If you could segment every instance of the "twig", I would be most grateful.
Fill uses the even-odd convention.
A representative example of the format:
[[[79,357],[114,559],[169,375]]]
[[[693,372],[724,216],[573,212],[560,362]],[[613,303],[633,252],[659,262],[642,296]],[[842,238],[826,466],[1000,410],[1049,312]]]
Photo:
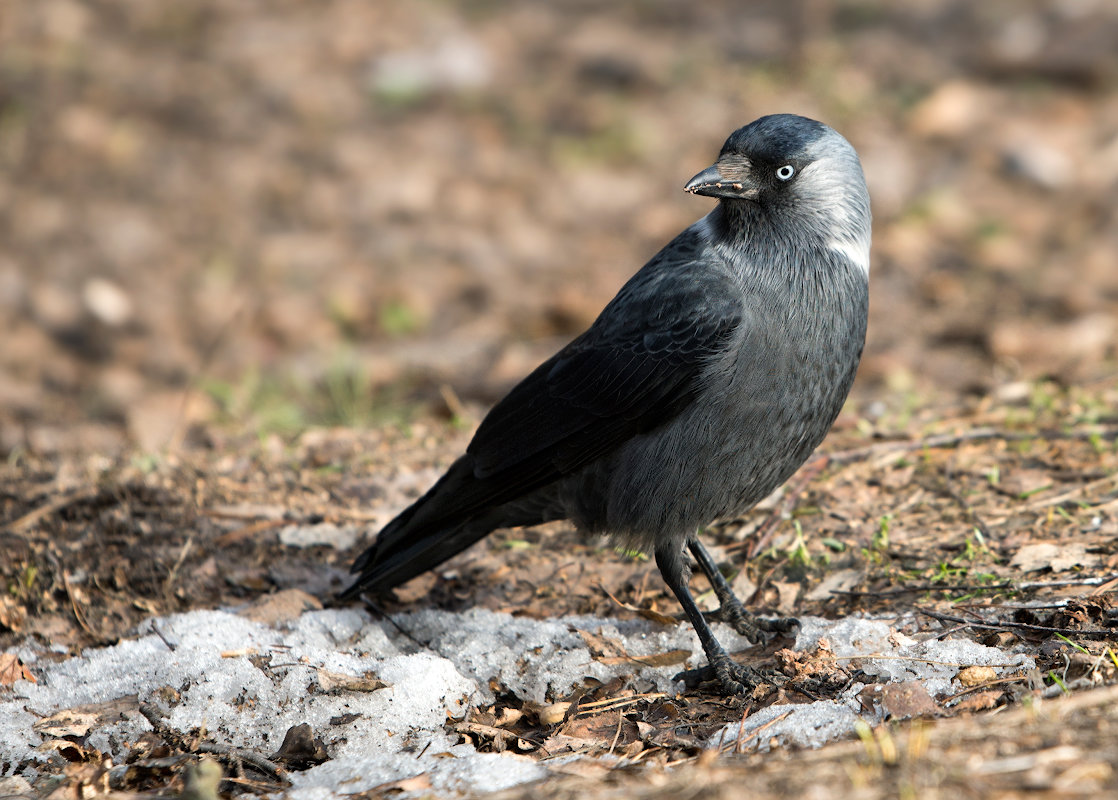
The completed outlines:
[[[957,625],[947,628],[945,628],[931,636],[930,636],[925,639],[918,639],[918,641],[941,641],[946,639],[953,634],[967,630],[968,625]]]
[[[140,703],[139,710],[152,727],[156,734],[173,747],[186,752],[211,754],[221,756],[228,760],[237,760],[249,765],[283,785],[288,783],[281,770],[265,757],[251,751],[226,745],[204,742],[195,743],[190,741],[188,737],[168,725],[163,719],[159,708],[151,703]]]
[[[67,596],[71,603],[72,609],[79,626],[87,633],[92,636],[99,639],[99,635],[92,630],[80,606],[76,597],[70,581],[70,575],[68,570],[63,570],[62,575],[62,580]]]
[[[620,737],[624,719],[623,715],[619,714],[616,732],[609,749],[606,755],[612,756]]]
[[[251,766],[276,781],[283,784],[288,783],[281,770],[264,756],[251,751],[226,745],[202,742],[197,745],[196,752],[207,753],[224,757],[228,759],[235,759]]]
[[[761,725],[756,729],[750,732],[750,736],[756,736],[759,741],[760,735],[763,731],[790,716],[794,709],[789,710]],[[735,748],[740,748],[744,741],[739,727],[739,735],[734,744],[736,753],[740,751]]]
[[[1067,608],[1070,604],[1081,602],[1080,595],[1055,602],[1034,604],[1022,603],[1018,604],[1009,602],[997,604],[996,609],[1000,611],[1016,611],[1020,610],[1029,611],[1054,610]],[[969,604],[958,603],[954,607],[974,614],[981,619],[977,611],[996,608],[985,604]]]
[[[1022,510],[1031,511],[1053,506],[1061,505],[1092,490],[1110,483],[1118,482],[1118,475],[1111,475],[1104,478],[1087,483],[1052,497],[1039,499],[1025,506]]]
[[[747,704],[743,709],[741,718],[739,722],[739,730],[734,749],[734,753],[739,754],[742,752],[744,733],[744,724],[752,707],[752,704]],[[721,753],[721,738],[720,740],[719,750]]]
[[[633,612],[644,618],[662,625],[674,625],[679,624],[680,620],[652,609],[648,609],[624,602],[620,600],[600,583],[595,586],[620,608]]]
[[[966,663],[938,660],[912,656],[890,655],[879,653],[870,653],[868,654],[857,654],[845,656],[836,656],[836,660],[843,661],[848,661],[865,659],[882,660],[892,660],[958,668],[966,667]],[[1020,667],[1020,664],[1002,663],[983,665],[998,668],[1011,668]]]
[[[43,505],[4,525],[0,531],[7,533],[19,533],[29,528],[45,517],[75,504],[94,498],[99,494],[100,490],[94,487],[83,487],[66,494],[53,498]]]
[[[152,631],[165,645],[173,653],[176,649],[176,645],[170,641],[168,639],[156,623],[153,621],[151,628]]]
[[[1005,582],[994,584],[919,584],[890,589],[876,590],[831,590],[830,595],[884,597],[893,596],[925,591],[934,591],[941,592],[1009,589],[1017,591],[1080,585],[1087,586],[1099,586],[1118,580],[1118,573],[1099,577],[1087,577],[1057,581]],[[1026,606],[1032,608],[1036,606]]]
[[[871,590],[831,590],[830,595],[885,597],[927,591],[943,592],[984,590],[993,589],[1016,588],[1010,581],[997,584],[955,584],[951,585],[937,584],[920,584],[891,589],[875,591]]]
[[[424,650],[431,650],[431,642],[422,642],[409,631],[403,627],[382,607],[366,595],[362,595],[363,602],[391,624],[398,632]]]
[[[283,518],[259,520],[223,534],[215,538],[213,543],[216,548],[223,548],[247,539],[253,538],[264,531],[293,524],[293,520]]]
[[[649,701],[666,697],[666,693],[660,692],[652,692],[621,698],[610,698],[578,705],[576,713],[572,716],[579,717],[586,717],[636,704],[643,700]]]
[[[1099,436],[1113,438],[1118,437],[1118,428],[1097,426],[1090,431],[1076,431],[1040,430],[1029,432],[1004,431],[989,427],[973,429],[959,434],[945,434],[928,437],[924,439],[913,439],[884,442],[829,454],[830,460],[839,465],[863,460],[873,455],[890,452],[902,452],[927,448],[951,448],[968,442],[995,439],[1006,441],[1019,441],[1035,439],[1064,440],[1081,440]]]
[[[644,749],[630,759],[630,763],[635,765],[636,764],[646,757],[654,753],[663,752],[663,748],[655,746]]]
[[[1009,621],[992,622],[984,620],[968,620],[962,617],[917,608],[918,612],[938,621],[957,623],[967,626],[993,630],[1017,629],[1041,633],[1053,633],[1092,638],[1111,638],[1118,635],[1118,630],[1112,629],[1081,629],[1077,630]]]
[[[1118,579],[1118,574],[1108,574],[1110,575],[1095,577],[1085,577],[1072,579],[1052,581],[1046,581],[1024,582],[1017,584],[1018,589],[1026,589],[1059,587],[1076,585],[1093,586],[1102,585]]]
[[[188,555],[194,544],[194,536],[192,532],[183,545],[175,562],[169,571],[166,579],[164,582],[164,593],[170,597],[172,587],[178,572]]]
[[[284,508],[279,506],[268,506],[264,507],[256,506],[248,507],[232,506],[200,507],[196,513],[209,518],[239,520],[256,520],[279,521],[289,524],[296,521],[287,517]]]
[[[1018,683],[1026,679],[1021,676],[1013,676],[1009,677],[998,678],[973,686],[964,689],[942,699],[941,702],[945,704],[969,694],[984,690],[996,685],[1008,683]]]

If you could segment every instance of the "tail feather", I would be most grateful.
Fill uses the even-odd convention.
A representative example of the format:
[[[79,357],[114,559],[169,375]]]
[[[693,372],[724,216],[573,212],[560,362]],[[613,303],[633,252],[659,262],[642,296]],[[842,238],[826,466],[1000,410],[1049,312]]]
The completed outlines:
[[[383,593],[440,564],[462,551],[488,534],[491,529],[467,523],[415,540],[410,546],[398,549],[390,554],[380,554],[375,543],[362,557],[363,565],[355,582],[341,594],[342,599],[351,598],[365,592],[376,594]]]
[[[496,528],[537,524],[555,516],[544,511],[548,503],[530,497],[503,504],[489,505],[478,501],[488,495],[491,499],[495,493],[473,474],[472,456],[461,457],[430,490],[386,525],[379,533],[374,543],[356,559],[351,571],[358,574],[356,581],[339,595],[344,599],[368,592],[373,594],[382,593],[442,563],[466,549]]]

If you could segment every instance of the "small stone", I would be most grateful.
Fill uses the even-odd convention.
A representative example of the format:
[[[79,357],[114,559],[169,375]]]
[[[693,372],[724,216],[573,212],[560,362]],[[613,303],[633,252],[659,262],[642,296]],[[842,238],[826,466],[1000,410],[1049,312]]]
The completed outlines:
[[[543,706],[539,711],[538,717],[541,724],[546,725],[553,725],[561,723],[565,718],[570,706],[570,702],[559,702]]]
[[[976,666],[961,668],[956,677],[959,682],[965,687],[972,687],[988,683],[996,678],[996,673],[993,667],[985,666]]]
[[[85,309],[101,322],[110,327],[122,327],[132,318],[133,306],[130,298],[124,290],[114,283],[106,279],[98,277],[86,281],[82,290],[82,297]]]

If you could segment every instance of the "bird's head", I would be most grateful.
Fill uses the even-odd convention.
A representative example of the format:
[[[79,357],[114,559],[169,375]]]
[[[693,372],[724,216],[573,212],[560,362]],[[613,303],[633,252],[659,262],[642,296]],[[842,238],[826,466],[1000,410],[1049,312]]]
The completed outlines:
[[[853,147],[836,131],[817,121],[791,114],[780,114],[762,117],[736,131],[727,139],[715,164],[696,175],[683,187],[690,193],[718,198],[724,205],[753,207],[757,211],[769,212],[772,218],[795,224],[804,232],[832,246],[843,246],[857,251],[859,261],[868,260],[870,225],[869,197],[859,159]]]

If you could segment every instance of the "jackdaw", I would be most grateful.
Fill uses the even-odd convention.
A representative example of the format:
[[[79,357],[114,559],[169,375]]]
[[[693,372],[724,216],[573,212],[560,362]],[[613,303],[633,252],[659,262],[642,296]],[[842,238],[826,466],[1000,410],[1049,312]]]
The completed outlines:
[[[697,536],[702,525],[743,513],[779,486],[801,466],[825,436],[847,397],[862,353],[867,322],[871,214],[868,194],[857,153],[840,134],[820,122],[790,114],[764,116],[731,134],[715,163],[687,182],[685,191],[718,199],[717,207],[677,236],[628,281],[591,326],[512,389],[485,417],[466,451],[427,493],[389,523],[352,567],[359,577],[343,594],[382,593],[451,558],[493,530],[567,519],[589,533],[608,533],[629,547],[651,550],[662,575],[697,632],[709,662],[691,681],[716,679],[726,693],[741,693],[761,682],[759,673],[730,659],[688,590],[687,548],[712,585],[721,605],[714,614],[754,642],[780,625],[753,617],[742,605]]]

